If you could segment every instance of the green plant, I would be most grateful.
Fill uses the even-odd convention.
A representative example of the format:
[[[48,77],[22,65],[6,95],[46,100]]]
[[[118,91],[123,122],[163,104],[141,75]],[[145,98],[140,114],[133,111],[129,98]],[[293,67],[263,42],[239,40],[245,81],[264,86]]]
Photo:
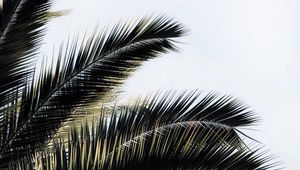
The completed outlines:
[[[63,137],[55,138],[53,145],[46,150],[36,152],[34,156],[24,159],[13,166],[14,168],[25,169],[32,169],[35,165],[35,169],[252,169],[268,169],[277,166],[269,162],[272,158],[257,149],[251,150],[244,143],[240,137],[238,128],[249,126],[258,120],[248,108],[241,102],[229,96],[222,96],[212,93],[199,98],[200,93],[196,91],[191,92],[175,93],[156,94],[152,97],[141,99],[132,104],[124,105],[116,105],[112,108],[103,107],[97,115],[93,119],[78,127],[73,127],[67,131],[67,137]],[[27,163],[31,160],[34,160],[32,164]]]
[[[270,158],[249,149],[240,137],[238,127],[251,125],[257,119],[239,101],[233,100],[229,96],[219,97],[212,93],[200,100],[197,92],[183,93],[177,97],[169,94],[143,100],[133,105],[119,107],[98,113],[100,117],[86,123],[79,132],[77,127],[67,131],[70,137],[53,137],[62,126],[86,115],[86,110],[96,107],[104,103],[112,90],[119,85],[144,62],[167,52],[176,50],[174,39],[185,34],[184,28],[179,24],[166,17],[144,18],[133,24],[117,24],[111,31],[103,32],[95,31],[92,35],[81,40],[76,38],[62,45],[57,56],[52,56],[50,60],[46,59],[43,66],[39,69],[35,66],[35,59],[40,57],[39,46],[45,32],[45,25],[50,18],[61,15],[53,15],[48,11],[52,1],[44,0],[39,1],[29,0],[4,1],[1,11],[0,79],[0,168],[25,169],[145,169],[185,169],[267,169],[275,164],[266,163]]]

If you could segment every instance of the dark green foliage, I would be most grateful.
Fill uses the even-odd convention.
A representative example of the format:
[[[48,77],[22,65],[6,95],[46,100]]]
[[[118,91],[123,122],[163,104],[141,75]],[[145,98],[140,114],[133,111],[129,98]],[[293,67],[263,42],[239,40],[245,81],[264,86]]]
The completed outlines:
[[[33,0],[25,0],[21,1],[17,0],[4,0],[2,5],[0,17],[1,17],[0,36],[0,165],[3,164],[1,160],[5,157],[3,153],[13,149],[8,146],[10,140],[18,128],[18,122],[20,115],[22,97],[25,92],[31,85],[31,81],[34,73],[33,60],[36,55],[45,31],[45,27],[46,22],[45,18],[50,7],[50,0],[41,0],[37,1]]]
[[[79,131],[75,125],[71,130],[67,128],[66,124],[73,124],[74,120],[86,116],[87,112],[105,102],[110,92],[123,83],[127,77],[146,61],[157,57],[161,54],[171,51],[176,51],[175,39],[185,34],[184,28],[179,24],[166,17],[144,18],[133,24],[124,23],[116,25],[110,30],[101,31],[97,30],[90,36],[86,36],[80,41],[78,37],[73,40],[61,45],[58,54],[45,60],[41,68],[37,69],[35,60],[40,57],[39,48],[46,30],[45,26],[48,20],[54,17],[63,15],[64,12],[49,12],[52,0],[4,0],[0,12],[0,169],[157,169],[268,169],[276,166],[269,162],[269,157],[265,156],[258,151],[251,151],[242,139],[245,135],[238,128],[253,125],[257,120],[253,113],[239,101],[234,99],[230,96],[221,96],[211,93],[201,98],[201,94],[196,91],[182,93],[178,95],[174,93],[157,94],[144,100],[140,99],[133,105],[117,106],[112,109],[104,108],[95,119],[81,126]],[[61,133],[57,133],[61,127],[65,127]],[[67,131],[68,137],[63,134]]]
[[[246,111],[245,106],[239,102],[228,97],[220,97],[216,99],[217,95],[213,94],[208,95],[199,100],[199,93],[183,93],[177,96],[169,94],[163,95],[164,97],[158,99],[157,96],[151,99],[141,100],[133,105],[119,107],[117,106],[111,110],[102,109],[99,118],[95,118],[92,122],[88,122],[92,126],[83,125],[79,128],[73,128],[69,131],[67,139],[55,139],[52,149],[40,152],[36,152],[32,157],[34,161],[33,166],[44,169],[139,169],[233,169],[262,170],[277,166],[268,162],[272,159],[258,150],[252,151],[245,147],[241,147],[240,139],[238,134],[233,133],[237,127],[247,126],[256,121],[251,112]],[[26,159],[18,163],[19,166],[28,166]],[[217,105],[222,112],[215,114],[216,110],[214,109]],[[236,126],[234,122],[243,122]]]
[[[0,164],[4,164],[13,157],[20,156],[43,145],[47,141],[54,135],[63,122],[72,120],[72,118],[81,116],[78,111],[76,115],[72,114],[75,110],[87,108],[102,100],[107,93],[120,84],[143,62],[156,57],[160,54],[176,49],[175,48],[171,39],[181,36],[184,32],[182,26],[165,17],[149,18],[141,19],[138,23],[129,25],[125,23],[117,25],[110,31],[103,33],[96,32],[89,37],[81,41],[77,39],[65,45],[59,52],[57,61],[52,61],[53,67],[46,67],[41,69],[41,73],[35,78],[34,73],[36,69],[29,64],[36,55],[39,44],[44,32],[44,25],[47,20],[47,14],[50,4],[48,1],[35,1],[25,0],[17,4],[13,17],[1,39],[0,56],[2,60],[0,67],[1,86],[0,95]]]

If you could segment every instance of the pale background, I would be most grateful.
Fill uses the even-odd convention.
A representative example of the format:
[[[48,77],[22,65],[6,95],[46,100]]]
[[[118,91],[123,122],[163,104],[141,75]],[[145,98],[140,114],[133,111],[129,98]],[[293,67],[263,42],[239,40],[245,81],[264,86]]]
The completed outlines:
[[[69,15],[53,20],[49,25],[49,31],[43,47],[46,54],[53,49],[54,43],[56,47],[65,39],[79,32],[83,33],[86,29],[93,30],[96,25],[103,27],[109,23],[113,24],[122,19],[134,19],[153,14],[164,14],[171,17],[185,25],[191,32],[179,41],[184,43],[179,45],[181,52],[168,54],[144,64],[142,68],[133,75],[123,87],[127,94],[136,95],[159,89],[196,89],[214,90],[226,94],[230,94],[244,100],[263,119],[260,126],[255,127],[256,131],[250,132],[252,136],[264,143],[269,151],[277,155],[287,169],[294,170],[300,169],[300,143],[299,123],[300,79],[300,1],[293,0],[186,0],[67,0],[55,0],[53,10],[73,9]]]

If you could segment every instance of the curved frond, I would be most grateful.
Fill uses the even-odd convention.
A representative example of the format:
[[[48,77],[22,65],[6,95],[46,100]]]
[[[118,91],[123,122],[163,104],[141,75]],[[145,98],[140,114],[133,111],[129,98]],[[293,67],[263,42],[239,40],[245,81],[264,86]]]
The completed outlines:
[[[15,96],[20,97],[23,91],[18,89],[27,85],[28,81],[32,79],[33,73],[32,60],[36,54],[45,31],[44,25],[46,24],[45,18],[50,7],[50,0],[41,0],[37,1],[33,0],[17,0],[9,1],[5,0],[3,3],[3,13],[1,14],[3,18],[2,22],[7,23],[5,25],[3,34],[1,34],[0,43],[0,108],[1,108],[7,105],[11,102],[15,100]]]
[[[110,129],[107,135],[105,130],[102,133],[113,139],[116,136],[121,135],[129,141],[136,136],[142,136],[142,133],[149,133],[154,129],[167,128],[175,126],[183,126],[191,124],[201,124],[201,130],[203,134],[207,134],[211,133],[217,136],[218,141],[241,148],[247,147],[241,138],[244,137],[244,133],[239,133],[239,128],[245,126],[249,126],[253,124],[258,120],[254,113],[250,110],[240,101],[229,96],[222,96],[215,93],[211,93],[202,96],[200,92],[196,91],[177,93],[178,92],[158,93],[151,97],[147,97],[144,99],[140,98],[132,104],[124,105],[116,105],[111,109],[104,108],[100,110],[100,124],[103,124],[103,127],[97,129]],[[68,128],[63,128],[57,136],[64,137],[69,130]],[[105,119],[109,119],[109,125],[105,120]],[[134,135],[129,136],[126,134],[132,134],[134,131]],[[112,115],[107,118],[104,115]]]
[[[173,38],[180,37],[184,32],[181,25],[165,17],[159,17],[155,18],[145,18],[133,25],[124,24],[115,26],[109,34],[99,33],[95,33],[89,38],[80,42],[75,40],[60,51],[57,62],[49,69],[42,69],[42,73],[34,82],[36,86],[34,90],[29,91],[24,95],[24,99],[20,107],[21,108],[16,127],[11,135],[4,140],[4,146],[1,151],[2,156],[9,157],[26,152],[39,146],[53,135],[63,122],[73,117],[76,109],[83,108],[98,102],[111,90],[122,83],[133,71],[145,61],[157,57],[158,55],[175,49],[173,42]]]
[[[88,125],[81,126],[80,130],[73,128],[69,134],[69,138],[65,142],[61,140],[55,142],[52,148],[35,154],[22,160],[13,166],[15,168],[18,166],[24,168],[33,166],[37,169],[104,169],[120,169],[124,170],[129,169],[208,169],[215,169],[219,170],[228,169],[263,170],[277,167],[277,163],[272,163],[272,157],[269,156],[257,149],[253,151],[240,148],[236,145],[229,145],[219,140],[219,136],[212,131],[205,132],[206,127],[200,122],[178,123],[163,127],[158,127],[148,131],[139,131],[135,129],[126,133],[119,132],[115,135],[112,130],[115,121],[119,122],[119,118],[115,120],[110,116],[101,118],[96,128],[93,125],[91,129]],[[28,158],[33,160],[33,164],[26,162]],[[229,136],[231,135],[224,132],[224,136]]]
[[[3,156],[2,154],[3,150],[6,146],[7,139],[13,136],[17,128],[20,115],[22,96],[26,93],[32,84],[31,82],[34,74],[33,59],[36,54],[44,34],[46,21],[43,17],[46,17],[51,4],[50,0],[5,0],[1,2],[0,18],[1,16],[0,33],[0,109],[0,160]]]
[[[233,142],[234,145],[239,145],[239,147],[243,147],[244,145],[238,132],[238,128],[253,125],[258,119],[250,109],[239,100],[235,99],[230,96],[222,96],[215,93],[211,93],[202,96],[198,91],[193,91],[189,92],[183,92],[179,94],[175,92],[171,92],[162,94],[157,94],[152,97],[146,97],[146,99],[140,99],[133,105],[130,104],[126,106],[117,107],[110,113],[105,114],[112,114],[110,129],[112,136],[119,134],[125,134],[130,132],[143,130],[144,131],[152,130],[154,128],[168,126],[174,124],[184,124],[194,122],[199,122],[207,128],[206,132],[212,132],[218,135],[220,139],[226,140],[229,134],[229,140],[226,142]]]
[[[2,0],[0,4],[0,36],[2,35],[8,24],[12,20],[12,16],[13,16],[20,2],[20,0]]]

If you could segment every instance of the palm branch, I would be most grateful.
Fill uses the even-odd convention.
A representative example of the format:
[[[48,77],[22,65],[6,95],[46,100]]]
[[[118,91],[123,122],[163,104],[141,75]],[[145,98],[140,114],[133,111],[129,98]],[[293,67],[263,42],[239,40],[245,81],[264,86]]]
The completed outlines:
[[[246,147],[241,147],[240,135],[235,133],[237,128],[251,125],[257,120],[253,114],[239,101],[227,96],[218,96],[212,93],[199,100],[199,94],[194,91],[190,93],[183,93],[177,96],[172,93],[167,93],[158,97],[159,95],[143,100],[138,100],[134,105],[116,106],[112,109],[101,109],[101,113],[99,117],[90,122],[82,125],[78,128],[74,127],[69,130],[67,139],[63,138],[58,138],[54,140],[54,144],[47,150],[39,151],[22,159],[16,164],[11,165],[12,168],[16,168],[57,169],[240,169],[263,170],[277,167],[277,163],[271,162],[272,158],[259,149],[251,150]]]
[[[155,18],[145,18],[134,24],[122,24],[116,25],[107,35],[103,32],[96,32],[88,38],[80,41],[77,39],[62,46],[57,57],[52,58],[59,58],[52,67],[42,68],[40,73],[36,79],[33,74],[25,77],[29,80],[20,95],[15,98],[17,101],[15,105],[4,105],[1,114],[6,115],[1,122],[1,134],[0,163],[4,164],[13,157],[24,154],[39,147],[52,137],[63,122],[70,120],[76,116],[80,116],[79,112],[75,115],[74,110],[89,107],[103,99],[106,94],[115,87],[119,85],[143,62],[156,57],[160,54],[175,49],[172,38],[180,37],[184,32],[182,26],[168,18],[164,17],[157,17]],[[1,94],[1,97],[6,96]]]
[[[24,91],[29,85],[34,73],[33,70],[33,61],[38,52],[39,47],[45,31],[45,25],[47,22],[46,16],[51,4],[50,0],[42,0],[38,1],[32,0],[1,0],[0,15],[0,91],[0,147],[1,153],[7,144],[7,139],[10,138],[17,128],[18,121],[20,110],[20,102]],[[0,155],[0,159],[4,158],[2,152]]]
[[[44,34],[45,30],[44,26],[47,21],[45,18],[50,7],[50,0],[44,0],[36,1],[32,0],[4,0],[1,8],[0,19],[1,17],[0,34],[0,108],[2,111],[4,106],[10,105],[14,105],[22,93],[22,89],[26,86],[33,73],[32,60],[36,54]]]

